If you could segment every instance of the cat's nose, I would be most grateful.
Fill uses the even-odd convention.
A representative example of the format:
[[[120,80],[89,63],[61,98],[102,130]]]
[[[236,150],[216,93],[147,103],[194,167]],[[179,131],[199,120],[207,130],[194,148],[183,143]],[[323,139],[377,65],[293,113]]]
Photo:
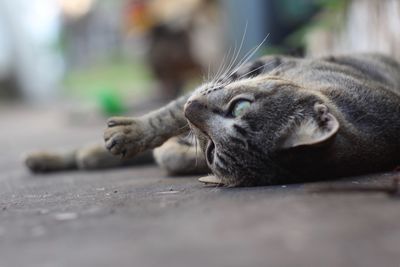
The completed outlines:
[[[204,108],[204,106],[200,101],[193,99],[195,100],[188,100],[184,107],[184,113],[187,118],[192,117],[190,116],[194,115],[199,112]]]
[[[192,122],[194,122],[200,120],[204,117],[204,113],[205,114],[207,109],[207,105],[206,105],[197,99],[189,99],[186,103],[184,107],[184,114],[187,119]]]

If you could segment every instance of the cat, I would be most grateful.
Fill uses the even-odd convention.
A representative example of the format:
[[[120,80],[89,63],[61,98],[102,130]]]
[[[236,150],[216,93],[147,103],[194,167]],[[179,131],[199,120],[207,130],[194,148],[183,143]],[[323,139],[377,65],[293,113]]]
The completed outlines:
[[[107,161],[109,167],[127,163],[128,159],[154,149],[154,157],[157,163],[171,174],[213,173],[200,181],[230,186],[252,186],[320,180],[390,170],[400,163],[400,64],[386,56],[377,54],[355,54],[313,58],[296,58],[285,56],[266,56],[236,68],[223,76],[203,84],[191,93],[183,96],[163,107],[141,117],[115,117],[108,120],[104,136],[105,148],[100,145],[75,151],[68,154],[51,154],[41,153],[30,155],[25,162],[32,171],[47,171],[71,168],[83,168],[90,169],[103,166]],[[195,136],[195,140],[180,138],[189,133]],[[106,150],[125,159],[123,161],[111,156]]]

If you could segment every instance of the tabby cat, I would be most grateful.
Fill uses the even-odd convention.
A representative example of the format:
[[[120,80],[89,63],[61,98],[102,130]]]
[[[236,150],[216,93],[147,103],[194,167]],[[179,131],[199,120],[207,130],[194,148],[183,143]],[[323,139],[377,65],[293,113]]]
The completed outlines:
[[[154,149],[154,157],[157,163],[171,174],[192,173],[212,173],[213,175],[200,179],[205,182],[218,183],[229,186],[250,186],[318,180],[389,170],[400,164],[400,65],[389,57],[375,54],[359,54],[355,55],[333,56],[315,59],[302,59],[283,56],[266,56],[242,66],[219,79],[203,84],[192,93],[181,97],[158,110],[138,118],[118,117],[109,119],[104,136],[106,149],[101,146],[83,148],[66,154],[38,153],[29,156],[25,162],[32,171],[50,171],[71,168],[91,169],[106,166],[115,166],[128,163],[127,159]],[[196,138],[184,138],[190,132]],[[112,157],[106,150],[123,158]]]

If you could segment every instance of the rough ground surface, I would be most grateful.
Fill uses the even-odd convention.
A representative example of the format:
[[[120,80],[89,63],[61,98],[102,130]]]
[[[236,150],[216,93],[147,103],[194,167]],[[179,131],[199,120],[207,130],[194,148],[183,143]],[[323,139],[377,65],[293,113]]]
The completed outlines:
[[[21,164],[21,153],[38,148],[70,148],[85,142],[101,139],[103,125],[94,121],[87,125],[84,118],[80,118],[80,123],[68,121],[59,108],[30,108],[14,106],[0,108],[1,131],[0,137],[0,266],[97,266],[241,266],[364,266],[400,266],[400,198],[389,196],[383,193],[311,193],[308,189],[310,185],[293,185],[269,187],[231,189],[206,187],[198,183],[195,177],[166,178],[160,170],[153,166],[89,172],[72,172],[34,176],[28,173]],[[351,185],[362,184],[388,184],[396,174],[391,173],[358,178],[350,178],[345,182]]]

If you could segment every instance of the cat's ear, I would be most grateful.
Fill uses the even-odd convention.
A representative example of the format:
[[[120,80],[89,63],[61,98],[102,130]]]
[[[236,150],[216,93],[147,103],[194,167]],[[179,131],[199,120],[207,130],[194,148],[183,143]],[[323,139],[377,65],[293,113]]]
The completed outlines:
[[[282,146],[283,149],[293,148],[301,146],[311,146],[321,144],[329,140],[335,136],[338,131],[340,126],[338,121],[335,116],[331,114],[326,106],[322,104],[314,104],[315,117],[307,119],[298,125],[291,132],[286,138]]]

